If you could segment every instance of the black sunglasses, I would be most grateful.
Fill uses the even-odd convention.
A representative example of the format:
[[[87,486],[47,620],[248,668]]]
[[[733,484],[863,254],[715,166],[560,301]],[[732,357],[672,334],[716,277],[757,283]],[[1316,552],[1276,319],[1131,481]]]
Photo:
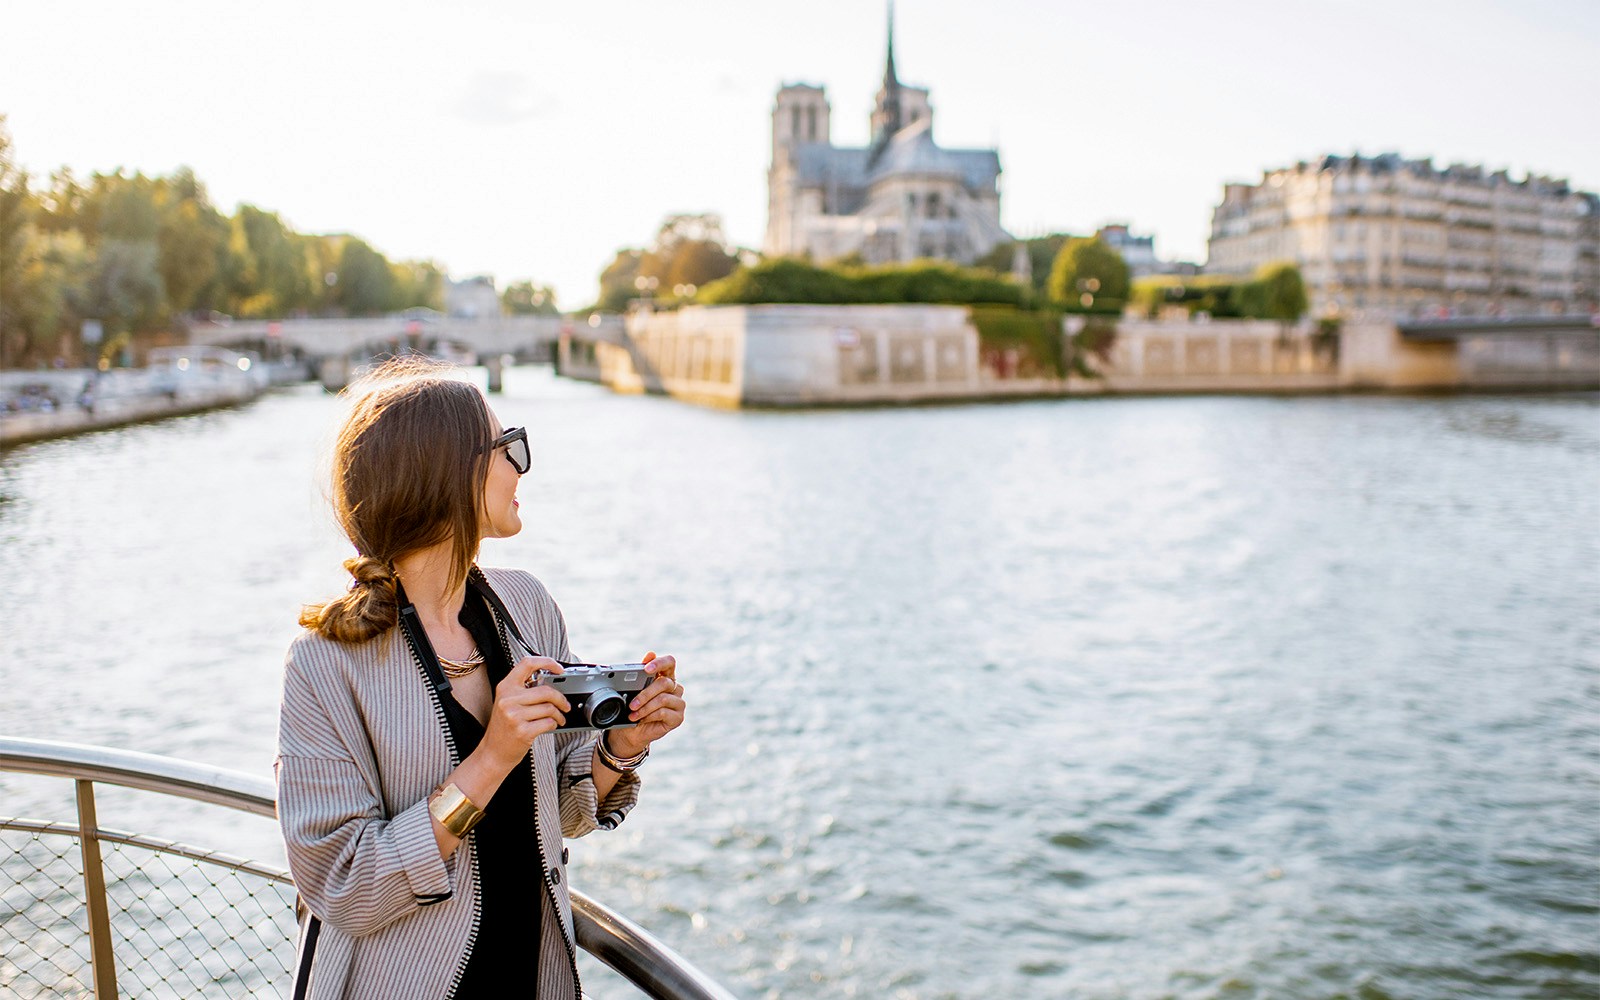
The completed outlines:
[[[490,444],[488,451],[492,452],[501,448],[506,448],[506,457],[519,475],[526,474],[531,467],[531,456],[526,429],[521,427],[506,430]]]

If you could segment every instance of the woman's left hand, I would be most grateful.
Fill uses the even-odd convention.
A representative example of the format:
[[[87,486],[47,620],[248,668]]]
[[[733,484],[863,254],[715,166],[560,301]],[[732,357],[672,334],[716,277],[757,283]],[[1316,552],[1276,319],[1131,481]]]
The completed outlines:
[[[634,756],[684,722],[686,708],[683,685],[675,679],[676,661],[673,655],[657,656],[652,650],[641,659],[654,678],[630,703],[629,719],[638,723],[632,727],[613,730],[606,736],[613,752],[623,756]]]

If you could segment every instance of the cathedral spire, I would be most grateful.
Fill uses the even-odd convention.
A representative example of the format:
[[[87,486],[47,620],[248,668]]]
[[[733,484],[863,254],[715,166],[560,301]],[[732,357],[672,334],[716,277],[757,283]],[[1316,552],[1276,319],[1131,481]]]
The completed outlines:
[[[893,0],[888,0],[887,57],[884,84],[885,88],[898,89],[899,82],[897,78],[894,60],[894,9]]]
[[[872,117],[874,148],[879,148],[902,127],[901,90],[895,67],[894,54],[894,11],[893,0],[888,0],[887,45],[887,57],[883,84],[877,96],[876,108]]]

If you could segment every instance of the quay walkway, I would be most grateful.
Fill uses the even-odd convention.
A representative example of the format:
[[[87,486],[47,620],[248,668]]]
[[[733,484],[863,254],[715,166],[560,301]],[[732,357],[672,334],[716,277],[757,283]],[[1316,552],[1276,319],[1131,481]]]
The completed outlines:
[[[16,370],[0,372],[0,447],[232,406],[252,401],[272,385],[305,379],[304,371],[288,364],[264,365],[249,357],[212,348],[165,348],[153,353],[151,365],[140,369],[114,369],[103,372],[87,369]]]

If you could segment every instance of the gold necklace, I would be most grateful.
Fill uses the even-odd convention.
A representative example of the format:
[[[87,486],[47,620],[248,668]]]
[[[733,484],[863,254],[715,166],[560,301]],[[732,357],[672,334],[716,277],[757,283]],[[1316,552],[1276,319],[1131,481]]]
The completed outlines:
[[[483,653],[475,647],[473,651],[467,658],[460,660],[454,660],[435,654],[447,678],[459,678],[464,677],[472,673],[485,663],[485,659]]]

